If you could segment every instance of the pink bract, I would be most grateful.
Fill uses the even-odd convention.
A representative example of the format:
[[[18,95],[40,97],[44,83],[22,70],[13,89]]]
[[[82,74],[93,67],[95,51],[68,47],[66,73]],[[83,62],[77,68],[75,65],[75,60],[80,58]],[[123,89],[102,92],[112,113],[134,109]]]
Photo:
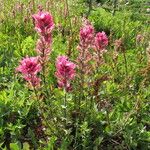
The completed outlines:
[[[39,72],[41,71],[41,66],[38,62],[38,57],[28,57],[24,58],[24,59],[20,61],[20,65],[15,69],[25,75],[30,74],[35,75]]]
[[[51,50],[50,49],[50,45],[48,43],[41,39],[38,39],[37,42],[36,49],[37,53],[41,56],[43,55],[43,57],[48,57],[46,56],[50,55]]]
[[[48,56],[49,56],[51,51],[52,35],[52,31],[54,27],[54,24],[53,19],[50,13],[46,12],[43,12],[42,10],[38,13],[33,15],[32,18],[33,16],[36,31],[38,32],[40,37],[38,41],[37,42],[36,50],[39,56],[40,56],[40,60],[41,64],[46,64],[44,63],[48,61]]]
[[[98,50],[101,50],[105,48],[108,44],[108,39],[106,34],[104,33],[106,32],[98,32],[95,37],[95,45]]]
[[[41,71],[42,68],[39,62],[38,57],[28,57],[24,58],[24,59],[20,61],[20,65],[16,68],[16,71],[21,72],[23,76],[24,79],[29,82],[34,86],[38,85],[40,81],[40,78],[37,77],[37,73]]]
[[[35,22],[35,27],[36,31],[40,33],[41,34],[46,34],[47,32],[47,34],[51,32],[54,27],[54,24],[53,19],[50,13],[46,12],[43,12],[41,11],[37,14],[35,14],[32,16]]]
[[[72,62],[68,60],[68,57],[64,56],[58,56],[57,60],[56,61],[56,72],[55,74],[57,78],[59,87],[63,88],[61,87],[63,87],[67,90],[70,89],[70,80],[73,80],[75,76],[76,71],[75,73],[75,71],[76,65]]]
[[[27,76],[24,76],[24,79],[30,83],[33,87],[39,86],[41,81],[41,79],[36,76],[29,75],[25,75]]]
[[[82,42],[87,44],[91,44],[92,41],[94,36],[94,29],[92,25],[90,24],[86,24],[83,26],[84,27],[80,29],[80,41],[82,41]]]

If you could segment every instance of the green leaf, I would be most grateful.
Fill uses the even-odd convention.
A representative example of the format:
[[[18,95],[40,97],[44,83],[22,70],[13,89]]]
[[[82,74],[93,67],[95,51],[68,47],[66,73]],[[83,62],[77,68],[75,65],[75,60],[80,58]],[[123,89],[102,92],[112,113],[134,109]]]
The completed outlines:
[[[23,144],[23,150],[29,150],[30,148],[29,144],[26,142],[24,143]]]
[[[11,143],[10,146],[11,150],[20,150],[17,143]]]

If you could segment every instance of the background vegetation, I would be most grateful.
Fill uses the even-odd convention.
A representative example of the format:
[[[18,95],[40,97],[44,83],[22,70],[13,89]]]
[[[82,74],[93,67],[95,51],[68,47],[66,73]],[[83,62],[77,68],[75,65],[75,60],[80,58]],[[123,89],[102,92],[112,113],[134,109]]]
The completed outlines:
[[[150,149],[150,59],[150,25],[150,3],[146,0],[57,0],[29,0],[31,1],[23,0],[0,0],[0,22],[1,20],[0,29],[0,149],[17,150],[23,149],[26,150],[30,149],[49,150],[57,149],[64,150],[142,150],[146,150]],[[82,17],[86,17],[91,21],[95,28],[96,32],[104,31],[109,38],[109,44],[107,48],[107,52],[104,56],[105,63],[98,68],[93,75],[86,76],[86,81],[83,87],[82,92],[84,96],[81,96],[80,86],[79,85],[81,78],[77,78],[73,83],[73,91],[67,93],[67,109],[62,104],[65,94],[63,90],[58,88],[55,73],[55,60],[58,55],[67,55],[72,61],[76,60],[78,53],[77,46],[79,42],[79,32],[82,25]],[[41,7],[53,15],[55,26],[53,33],[53,39],[52,52],[50,56],[49,71],[47,74],[46,89],[37,92],[41,99],[37,100],[35,94],[32,89],[28,88],[23,79],[16,73],[15,69],[18,65],[19,60],[26,56],[36,56],[35,47],[38,36],[35,31],[32,17]],[[122,41],[118,49],[116,46],[116,39]],[[67,118],[64,118],[62,111],[67,110]],[[79,101],[81,101],[80,109],[79,106]],[[138,39],[139,34],[141,38]]]

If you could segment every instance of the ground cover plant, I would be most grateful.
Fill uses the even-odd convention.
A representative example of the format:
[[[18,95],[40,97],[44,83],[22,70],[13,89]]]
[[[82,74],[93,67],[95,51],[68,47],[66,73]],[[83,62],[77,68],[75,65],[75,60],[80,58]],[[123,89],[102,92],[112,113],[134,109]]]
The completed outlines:
[[[118,0],[57,0],[33,0],[29,1],[25,0],[11,0],[4,1],[0,0],[1,7],[0,18],[0,102],[0,149],[13,150],[27,150],[31,149],[38,150],[140,150],[146,150],[150,149],[150,109],[149,105],[150,101],[150,51],[149,2],[145,0],[120,1]]]

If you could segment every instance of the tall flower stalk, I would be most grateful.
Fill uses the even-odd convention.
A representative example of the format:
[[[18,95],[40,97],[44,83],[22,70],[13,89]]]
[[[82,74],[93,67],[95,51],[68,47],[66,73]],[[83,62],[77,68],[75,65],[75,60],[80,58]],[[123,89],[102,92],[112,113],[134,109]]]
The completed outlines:
[[[79,107],[80,110],[81,101],[84,97],[84,89],[85,75],[90,73],[91,67],[89,64],[89,63],[92,59],[92,54],[90,52],[91,46],[92,48],[92,44],[94,41],[94,28],[90,22],[88,20],[84,19],[83,21],[83,25],[81,29],[80,30],[79,37],[80,39],[79,44],[77,48],[79,50],[79,54],[77,59],[78,65],[78,71],[79,69],[81,83],[80,84],[81,87],[80,88]]]
[[[71,83],[71,79],[72,81],[75,77],[75,72],[76,74],[75,70],[76,66],[73,62],[69,61],[67,56],[58,56],[57,60],[56,61],[56,72],[55,74],[57,79],[58,85],[59,87],[64,89],[64,96],[65,94],[64,101],[64,118],[66,118],[66,113],[67,115],[66,111],[67,105],[67,92],[69,92],[72,88]]]
[[[81,100],[84,99],[84,94],[85,80],[87,79],[88,75],[92,75],[94,72],[94,68],[96,68],[95,71],[103,62],[103,55],[106,51],[105,49],[108,44],[108,39],[105,33],[106,32],[98,32],[96,35],[93,25],[86,19],[83,20],[83,25],[80,30],[79,39],[79,43],[78,47],[79,53],[77,60],[78,65],[78,69],[80,73],[81,86],[80,91],[81,94],[79,100],[79,107],[80,109]],[[86,106],[87,108],[87,103],[89,102],[86,102]],[[96,63],[96,67],[95,65]],[[89,82],[88,84],[90,84]]]
[[[53,18],[50,13],[46,12],[44,12],[41,10],[36,14],[35,14],[32,16],[34,21],[35,26],[35,30],[36,30],[39,36],[39,40],[38,38],[36,46],[36,51],[39,56],[40,61],[42,68],[43,80],[45,88],[46,88],[46,67],[49,60],[49,56],[51,52],[52,36],[52,30],[54,29],[54,25]],[[47,92],[47,89],[46,90]]]
[[[39,40],[38,38],[36,50],[37,54],[40,56],[40,60],[43,67],[48,60],[48,56],[49,56],[51,51],[52,35],[52,31],[54,27],[54,24],[52,16],[47,12],[40,11],[39,13],[35,14],[32,16],[34,21],[35,27],[35,29],[39,35]]]
[[[96,55],[96,59],[95,59],[97,63],[97,69],[103,62],[103,55],[106,51],[107,53],[106,47],[108,44],[108,39],[106,34],[104,33],[106,32],[101,31],[103,32],[99,32],[95,35],[95,39],[94,42],[96,43],[94,43]]]

